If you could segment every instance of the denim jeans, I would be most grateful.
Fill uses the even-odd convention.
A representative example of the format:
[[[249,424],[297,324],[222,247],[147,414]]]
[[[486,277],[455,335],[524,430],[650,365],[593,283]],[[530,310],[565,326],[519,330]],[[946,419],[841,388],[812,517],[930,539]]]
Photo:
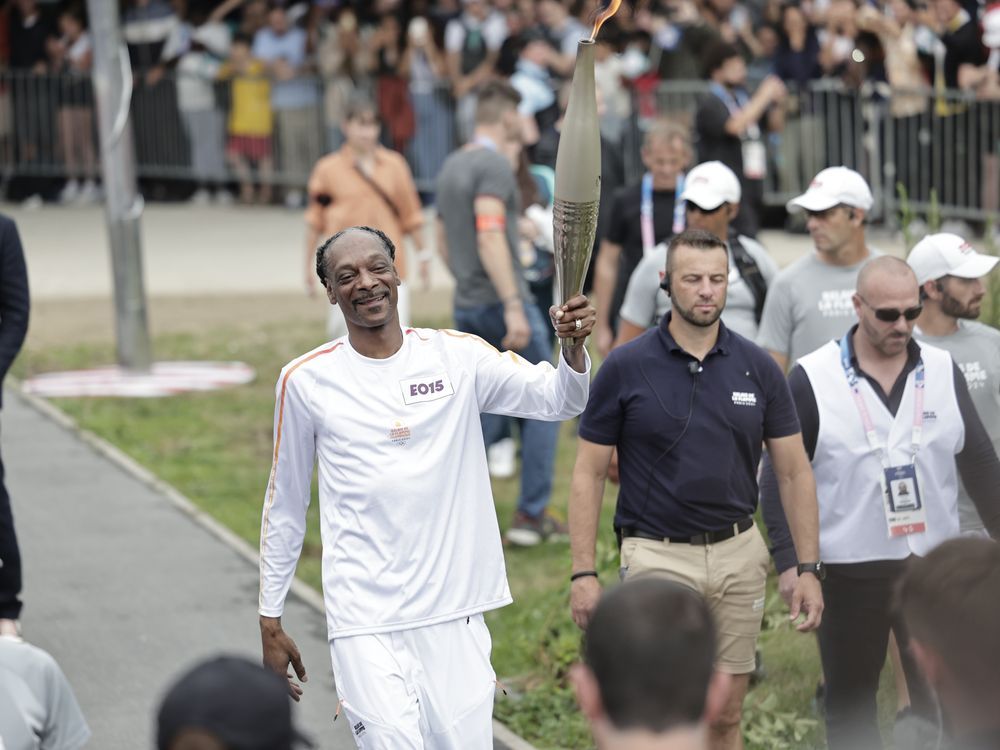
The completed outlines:
[[[523,419],[519,420],[522,458],[521,485],[517,509],[530,517],[539,517],[549,504],[553,478],[553,470],[560,423]],[[502,304],[497,303],[467,308],[454,308],[455,327],[461,331],[477,335],[498,349],[506,332]],[[525,311],[531,330],[531,337],[527,346],[517,352],[532,364],[551,360],[552,354],[547,322],[535,305],[525,305]],[[485,413],[481,417],[485,444],[490,445],[502,436],[507,417]]]

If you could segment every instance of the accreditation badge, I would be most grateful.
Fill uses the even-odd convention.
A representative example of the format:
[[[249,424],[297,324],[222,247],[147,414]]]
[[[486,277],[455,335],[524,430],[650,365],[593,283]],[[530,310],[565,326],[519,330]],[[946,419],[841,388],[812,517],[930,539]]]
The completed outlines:
[[[745,178],[757,180],[764,179],[767,169],[767,158],[766,149],[763,141],[759,140],[746,140],[742,142],[743,172]]]
[[[921,499],[918,481],[914,464],[884,468],[885,511],[890,538],[926,532],[926,513]]]

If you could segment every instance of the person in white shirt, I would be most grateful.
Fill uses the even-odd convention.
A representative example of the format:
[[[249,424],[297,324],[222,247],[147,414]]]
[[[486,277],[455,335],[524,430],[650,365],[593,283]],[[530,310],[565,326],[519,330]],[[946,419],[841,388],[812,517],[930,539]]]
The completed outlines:
[[[492,748],[491,718],[495,676],[489,661],[490,637],[481,613],[511,603],[480,423],[481,411],[557,422],[578,415],[588,402],[590,363],[583,345],[597,314],[583,295],[549,311],[557,335],[566,341],[557,369],[545,362],[533,366],[513,352],[499,352],[477,337],[455,331],[400,328],[396,310],[399,279],[393,266],[395,248],[383,233],[368,227],[354,227],[335,234],[317,249],[317,271],[331,302],[343,308],[349,333],[291,362],[283,369],[276,390],[274,461],[265,497],[260,544],[261,584],[259,614],[265,665],[289,679],[289,691],[297,701],[303,690],[288,670],[305,682],[306,673],[294,641],[282,630],[281,615],[303,542],[314,462],[318,462],[324,593],[332,660],[341,702],[360,748]]]
[[[916,275],[905,262],[887,255],[869,260],[859,273],[853,303],[858,321],[839,341],[832,341],[801,359],[789,374],[789,382],[816,481],[825,611],[818,638],[826,681],[825,708],[826,737],[830,750],[882,749],[875,701],[890,632],[895,633],[915,716],[932,721],[936,710],[908,649],[908,634],[891,602],[898,582],[912,558],[923,556],[940,543],[959,534],[958,481],[963,482],[991,537],[1000,537],[1000,462],[971,400],[965,379],[947,351],[912,339],[913,328],[922,309]],[[776,482],[765,465],[761,485],[761,501],[779,574],[796,573],[796,560],[789,537],[783,530]]]

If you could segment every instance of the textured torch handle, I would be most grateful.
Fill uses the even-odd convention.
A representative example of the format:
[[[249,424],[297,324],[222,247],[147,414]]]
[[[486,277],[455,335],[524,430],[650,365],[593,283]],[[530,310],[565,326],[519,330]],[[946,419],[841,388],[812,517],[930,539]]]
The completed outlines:
[[[561,200],[557,198],[553,206],[555,271],[554,288],[554,297],[558,304],[564,304],[572,297],[582,292],[584,280],[591,256],[596,233],[599,205],[599,201],[580,203]],[[572,346],[571,341],[563,340],[564,349]]]

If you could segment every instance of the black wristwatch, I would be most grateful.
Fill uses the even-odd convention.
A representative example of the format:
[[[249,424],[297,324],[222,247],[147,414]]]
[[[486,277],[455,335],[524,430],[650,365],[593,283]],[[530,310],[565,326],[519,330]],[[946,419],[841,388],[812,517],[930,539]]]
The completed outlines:
[[[825,580],[826,574],[826,570],[824,564],[821,562],[811,562],[809,563],[799,563],[797,567],[797,572],[799,576],[805,573],[812,573],[820,581]]]

